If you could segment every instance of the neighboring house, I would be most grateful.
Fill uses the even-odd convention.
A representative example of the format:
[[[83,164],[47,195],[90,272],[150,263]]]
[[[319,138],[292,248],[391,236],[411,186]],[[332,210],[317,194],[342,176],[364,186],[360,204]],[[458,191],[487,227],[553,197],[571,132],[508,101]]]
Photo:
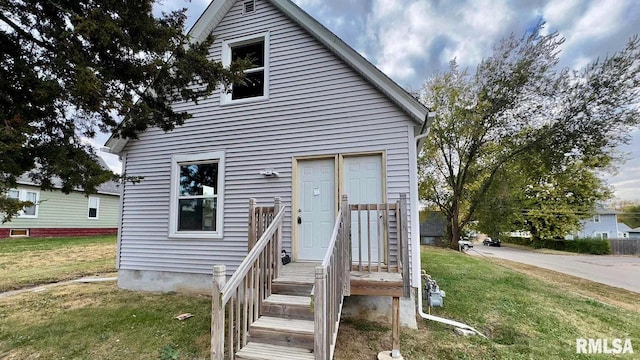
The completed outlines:
[[[420,243],[423,245],[432,245],[443,246],[446,226],[446,218],[440,211],[428,211],[425,220],[420,223]]]
[[[619,221],[617,225],[618,227],[618,232],[617,237],[621,239],[624,239],[629,238],[629,231],[632,230],[631,228],[624,223],[620,222]]]
[[[636,228],[628,230],[629,239],[640,239],[640,227]]]
[[[581,220],[582,228],[573,236],[577,238],[598,238],[605,239],[618,237],[618,226],[617,215],[619,212],[611,209],[607,209],[600,205],[597,205],[595,211],[595,215],[587,219]]]
[[[119,214],[119,185],[114,182],[108,182],[100,186],[97,193],[87,197],[85,193],[80,191],[74,191],[68,194],[56,189],[60,187],[54,178],[54,189],[45,191],[26,176],[20,176],[17,181],[18,185],[14,188],[10,189],[7,196],[26,201],[30,201],[36,205],[25,208],[10,221],[0,224],[0,238],[15,237],[44,237],[67,236],[79,236],[109,234],[116,234],[117,230]]]

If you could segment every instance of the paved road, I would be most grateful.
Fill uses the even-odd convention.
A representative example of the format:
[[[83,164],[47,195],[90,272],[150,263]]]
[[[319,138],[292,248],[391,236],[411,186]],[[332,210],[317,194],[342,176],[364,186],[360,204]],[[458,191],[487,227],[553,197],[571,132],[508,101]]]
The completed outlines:
[[[531,265],[560,272],[616,287],[622,288],[640,293],[640,257],[622,256],[571,255],[542,254],[530,251],[504,247],[487,247],[480,244],[475,246],[468,253],[475,256],[481,255],[500,258]]]

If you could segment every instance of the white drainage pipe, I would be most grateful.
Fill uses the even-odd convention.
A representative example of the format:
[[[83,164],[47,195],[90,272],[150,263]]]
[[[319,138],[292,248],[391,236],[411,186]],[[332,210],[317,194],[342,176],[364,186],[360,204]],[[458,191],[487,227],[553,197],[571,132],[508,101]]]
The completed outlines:
[[[423,289],[419,288],[418,291],[418,312],[421,317],[427,320],[433,321],[437,322],[472,331],[477,334],[484,338],[488,338],[487,337],[474,328],[466,324],[452,320],[432,315],[428,314],[423,311]]]

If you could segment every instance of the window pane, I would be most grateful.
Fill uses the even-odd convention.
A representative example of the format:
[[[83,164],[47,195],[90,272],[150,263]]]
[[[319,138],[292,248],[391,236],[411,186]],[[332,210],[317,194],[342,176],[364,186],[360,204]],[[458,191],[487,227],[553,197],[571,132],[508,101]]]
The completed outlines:
[[[216,210],[217,198],[205,198],[203,199],[183,199],[179,200],[179,207],[178,230],[201,231],[216,231]]]
[[[92,218],[96,218],[97,216],[97,208],[89,208],[89,216],[87,217]]]
[[[89,200],[89,207],[92,208],[98,208],[98,198],[92,197],[90,197]]]
[[[180,165],[180,187],[179,192],[180,196],[194,196],[203,195],[208,196],[217,194],[217,181],[218,163],[211,163],[207,164],[200,164]]]
[[[252,62],[254,68],[257,67],[264,67],[264,41],[259,42],[250,44],[243,45],[233,46],[231,50],[232,61],[236,61],[240,59],[246,59]]]
[[[19,199],[19,191],[15,190],[9,190],[8,193],[8,198]]]
[[[33,203],[34,205],[27,207],[24,208],[24,215],[32,215],[32,216],[36,214],[37,193],[33,192],[26,192],[26,197],[25,201],[29,201]]]
[[[244,74],[246,75],[242,84],[234,84],[232,88],[232,100],[247,98],[262,96],[264,95],[264,70]]]

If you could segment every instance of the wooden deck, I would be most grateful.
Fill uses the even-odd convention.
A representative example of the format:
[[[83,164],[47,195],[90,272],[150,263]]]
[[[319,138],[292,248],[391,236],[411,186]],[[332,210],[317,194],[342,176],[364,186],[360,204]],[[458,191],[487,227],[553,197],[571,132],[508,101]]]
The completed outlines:
[[[351,271],[350,277],[351,291],[351,295],[367,295],[382,296],[403,297],[403,279],[401,273],[393,272],[376,272],[376,267],[372,267],[372,271]],[[281,274],[274,282],[274,286],[277,287],[281,284],[286,284],[289,288],[293,285],[298,285],[302,296],[307,290],[312,288],[315,280],[315,267],[319,264],[311,262],[293,262],[282,267]]]

